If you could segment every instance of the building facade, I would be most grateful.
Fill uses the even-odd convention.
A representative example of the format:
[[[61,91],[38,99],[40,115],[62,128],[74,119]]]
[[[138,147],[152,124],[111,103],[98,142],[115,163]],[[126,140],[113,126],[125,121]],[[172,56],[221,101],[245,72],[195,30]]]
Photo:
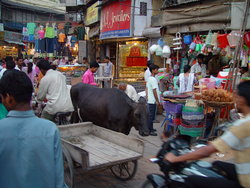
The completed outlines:
[[[61,6],[59,1],[53,0],[30,1],[28,0],[1,0],[0,3],[1,14],[0,21],[1,25],[0,38],[0,46],[1,50],[0,57],[4,57],[7,55],[11,55],[15,57],[20,56],[22,51],[26,50],[27,53],[28,48],[28,44],[24,42],[23,33],[23,28],[27,26],[27,23],[44,24],[47,22],[65,21],[65,7]]]

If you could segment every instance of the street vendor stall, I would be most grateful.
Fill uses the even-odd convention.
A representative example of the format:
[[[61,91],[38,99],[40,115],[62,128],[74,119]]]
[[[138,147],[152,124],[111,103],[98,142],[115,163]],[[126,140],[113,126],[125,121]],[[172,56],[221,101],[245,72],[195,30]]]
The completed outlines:
[[[207,113],[209,110],[209,108],[212,108],[215,112],[214,122],[213,123],[209,135],[206,136],[211,137],[215,135],[215,130],[221,119],[221,123],[229,114],[229,111],[232,107],[234,103],[233,102],[233,94],[223,89],[212,89],[210,90],[206,90],[202,92],[202,99],[205,105],[205,112]],[[205,128],[203,131],[203,136],[205,136]]]
[[[68,85],[73,85],[79,82],[81,82],[81,80],[82,76],[87,69],[87,66],[83,64],[79,64],[77,65],[59,65],[57,69],[65,75],[67,80],[66,81]]]

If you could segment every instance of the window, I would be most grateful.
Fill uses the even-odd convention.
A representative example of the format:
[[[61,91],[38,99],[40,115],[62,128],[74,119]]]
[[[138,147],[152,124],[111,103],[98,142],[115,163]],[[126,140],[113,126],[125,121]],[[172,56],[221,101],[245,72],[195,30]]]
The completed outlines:
[[[13,10],[4,7],[2,10],[2,17],[3,15],[2,19],[6,21],[12,21],[13,16],[12,11]]]
[[[147,3],[145,2],[140,2],[140,15],[145,16],[147,16]]]

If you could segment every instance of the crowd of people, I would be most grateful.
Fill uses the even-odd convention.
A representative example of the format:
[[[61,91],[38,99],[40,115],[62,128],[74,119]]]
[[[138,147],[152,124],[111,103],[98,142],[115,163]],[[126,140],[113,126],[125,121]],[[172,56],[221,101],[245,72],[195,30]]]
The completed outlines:
[[[56,126],[54,117],[57,112],[68,112],[73,111],[73,108],[70,96],[70,86],[67,85],[65,76],[60,72],[53,69],[53,65],[58,65],[55,58],[51,61],[47,59],[31,59],[13,58],[9,56],[5,58],[2,69],[0,72],[1,114],[0,127],[0,143],[0,162],[1,166],[0,175],[0,187],[67,187],[64,183],[62,151],[59,131]],[[196,151],[182,156],[176,156],[172,154],[168,154],[164,157],[171,162],[180,162],[190,160],[194,160],[208,156],[215,152],[225,152],[232,149],[236,164],[219,164],[228,175],[229,179],[216,178],[216,179],[193,176],[187,178],[187,187],[204,187],[204,181],[207,187],[222,185],[229,187],[249,187],[250,183],[249,178],[250,174],[249,167],[250,162],[248,157],[249,153],[249,148],[248,139],[250,136],[249,126],[250,100],[249,96],[250,86],[250,82],[246,81],[238,85],[236,100],[236,106],[239,112],[243,113],[245,117],[235,123],[233,127],[221,137],[216,140],[207,146]],[[149,136],[157,136],[156,130],[153,123],[156,117],[157,108],[161,102],[158,75],[159,67],[153,63],[149,63],[144,75],[146,83],[146,97],[149,114],[148,122]],[[188,64],[184,68],[184,73],[179,74],[178,84],[180,93],[189,92],[193,90],[193,85],[196,84],[198,79],[207,75],[207,67],[204,63],[204,57],[198,56],[197,61],[191,68]],[[96,87],[99,86],[95,81],[94,76],[100,66],[100,57],[95,61],[88,64],[88,60],[83,61],[88,67],[87,71],[82,75],[82,82]],[[134,102],[138,102],[140,97],[132,85],[125,83],[120,83],[118,89],[126,93]],[[34,92],[38,101],[46,101],[46,105],[41,114],[42,118],[38,118],[34,113],[31,106],[31,102]],[[108,57],[105,57],[104,63],[106,63],[104,74],[109,77],[112,73],[113,65]],[[248,70],[242,68],[240,71],[242,75],[247,77]],[[110,83],[106,82],[106,87],[110,87]],[[15,181],[12,181],[11,177],[15,177]],[[5,111],[1,108],[6,107]]]
[[[15,59],[17,67],[12,57],[8,57],[5,59],[6,63],[6,68],[0,80],[0,84],[1,102],[9,112],[6,115],[7,117],[0,120],[0,128],[1,132],[0,137],[1,144],[0,149],[0,162],[1,166],[0,175],[0,187],[8,187],[12,188],[19,187],[41,187],[55,187],[62,188],[67,187],[64,183],[64,171],[63,162],[61,141],[59,132],[56,126],[53,122],[37,117],[34,113],[31,107],[31,103],[34,87],[28,72],[22,71],[22,58]],[[42,73],[44,67],[40,65],[41,71]],[[43,62],[48,62],[45,60],[40,60]]]

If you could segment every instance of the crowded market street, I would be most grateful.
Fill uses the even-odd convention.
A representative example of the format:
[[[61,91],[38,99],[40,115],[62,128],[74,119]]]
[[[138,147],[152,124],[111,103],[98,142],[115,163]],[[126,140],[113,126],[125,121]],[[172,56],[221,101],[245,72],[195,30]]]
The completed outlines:
[[[250,0],[38,0],[0,0],[0,188],[173,188],[250,188],[250,17]]]

